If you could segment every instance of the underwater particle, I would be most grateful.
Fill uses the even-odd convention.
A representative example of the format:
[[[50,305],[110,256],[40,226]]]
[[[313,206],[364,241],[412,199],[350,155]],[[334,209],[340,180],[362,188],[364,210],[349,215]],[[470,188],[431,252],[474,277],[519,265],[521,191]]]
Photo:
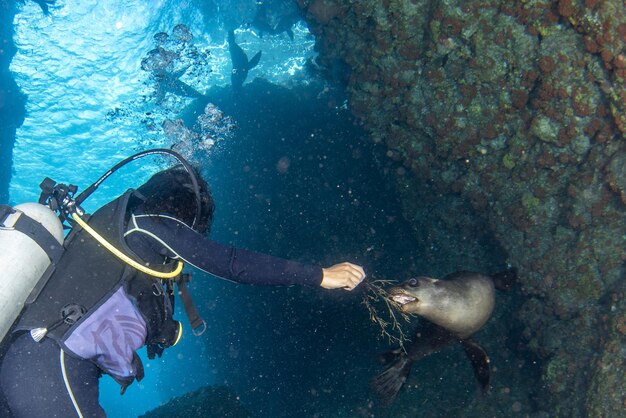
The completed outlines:
[[[239,356],[239,351],[234,345],[230,345],[228,350],[228,354],[230,358],[235,359]]]
[[[280,173],[287,173],[291,163],[291,160],[286,156],[282,156],[278,161],[276,165],[276,170]]]

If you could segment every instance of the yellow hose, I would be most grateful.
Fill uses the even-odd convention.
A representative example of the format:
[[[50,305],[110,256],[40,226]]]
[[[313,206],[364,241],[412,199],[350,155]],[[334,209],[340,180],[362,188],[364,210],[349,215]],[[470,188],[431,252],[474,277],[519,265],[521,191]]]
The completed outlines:
[[[182,323],[178,321],[178,331],[175,342],[171,345],[174,346],[176,346],[180,340],[182,336],[183,332]]]
[[[102,245],[113,254],[130,266],[142,272],[154,277],[164,279],[170,279],[178,276],[183,269],[184,263],[179,260],[176,269],[171,272],[162,272],[151,269],[135,261],[120,251],[108,242],[84,221],[77,213],[73,213],[72,216],[75,221],[87,232]]]

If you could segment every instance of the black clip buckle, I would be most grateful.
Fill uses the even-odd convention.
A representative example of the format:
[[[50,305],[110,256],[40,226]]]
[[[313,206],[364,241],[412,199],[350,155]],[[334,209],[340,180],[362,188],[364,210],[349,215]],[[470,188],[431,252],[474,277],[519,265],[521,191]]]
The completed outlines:
[[[64,306],[61,311],[62,321],[68,325],[73,325],[87,312],[86,308],[81,305],[72,303]]]
[[[0,204],[0,226],[4,226],[4,223],[8,216],[17,212],[16,211],[12,206],[2,204],[1,206]]]

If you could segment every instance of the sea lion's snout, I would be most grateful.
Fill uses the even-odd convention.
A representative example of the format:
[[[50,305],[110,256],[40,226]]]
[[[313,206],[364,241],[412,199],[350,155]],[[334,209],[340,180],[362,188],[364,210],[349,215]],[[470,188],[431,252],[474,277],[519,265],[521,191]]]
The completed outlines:
[[[417,307],[419,303],[419,299],[416,293],[413,293],[417,290],[418,286],[416,279],[411,279],[399,286],[394,287],[388,290],[390,300],[399,306],[402,311],[406,313],[412,313]]]
[[[398,294],[391,297],[391,299],[395,302],[401,305],[404,305],[408,303],[417,301],[418,299],[415,297],[410,295],[404,294]]]
[[[421,299],[426,289],[432,286],[437,280],[427,277],[422,276],[409,279],[401,284],[388,290],[390,300],[398,305],[401,310],[405,313],[420,313]]]

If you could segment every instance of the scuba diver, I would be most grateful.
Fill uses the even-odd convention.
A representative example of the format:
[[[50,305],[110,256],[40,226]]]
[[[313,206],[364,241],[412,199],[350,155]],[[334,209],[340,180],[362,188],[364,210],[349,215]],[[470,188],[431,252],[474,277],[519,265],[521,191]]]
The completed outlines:
[[[51,267],[37,281],[4,343],[4,355],[0,368],[0,388],[14,417],[106,417],[98,401],[98,378],[107,373],[121,385],[121,394],[134,381],[143,379],[144,369],[136,350],[146,345],[149,359],[161,355],[164,349],[177,343],[181,335],[182,325],[172,317],[174,294],[179,294],[195,335],[207,328],[194,306],[185,283],[188,279],[181,271],[184,263],[218,277],[240,283],[274,286],[294,285],[319,286],[328,289],[353,289],[366,277],[362,267],[346,262],[325,268],[222,245],[207,238],[213,217],[214,205],[208,185],[182,157],[170,150],[150,150],[130,157],[118,164],[78,196],[74,196],[77,187],[43,181],[41,202],[57,212],[72,228],[63,241],[62,255],[51,257]],[[131,189],[88,216],[79,205],[107,177],[124,164],[154,153],[169,154],[181,163],[155,174],[136,190]]]

